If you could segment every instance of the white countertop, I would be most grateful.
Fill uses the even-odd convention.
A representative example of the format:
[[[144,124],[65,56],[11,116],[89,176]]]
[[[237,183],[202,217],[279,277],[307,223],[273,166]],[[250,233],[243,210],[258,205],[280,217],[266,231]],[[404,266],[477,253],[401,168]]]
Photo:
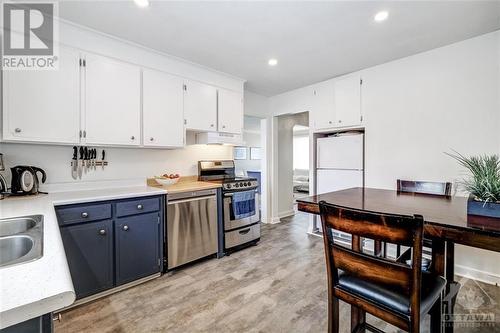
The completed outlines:
[[[166,194],[166,190],[159,188],[150,187],[144,186],[123,187],[106,189],[62,192],[29,197],[12,197],[0,201],[0,218],[4,218],[40,214],[44,215],[43,236],[43,257],[31,262],[0,268],[0,329],[71,305],[75,300],[75,294],[70,274],[55,212],[54,206],[79,203]]]

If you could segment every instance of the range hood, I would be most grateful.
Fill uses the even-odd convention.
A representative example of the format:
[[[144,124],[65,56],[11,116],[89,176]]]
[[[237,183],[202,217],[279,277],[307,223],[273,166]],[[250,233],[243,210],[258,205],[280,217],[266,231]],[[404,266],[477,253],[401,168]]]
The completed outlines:
[[[207,144],[228,145],[239,146],[244,145],[241,135],[235,134],[224,133],[214,132],[204,132],[196,134],[196,144]]]

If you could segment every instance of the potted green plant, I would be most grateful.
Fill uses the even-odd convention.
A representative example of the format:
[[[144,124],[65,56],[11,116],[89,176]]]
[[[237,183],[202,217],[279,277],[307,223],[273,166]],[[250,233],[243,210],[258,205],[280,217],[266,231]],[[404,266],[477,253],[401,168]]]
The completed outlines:
[[[455,159],[470,172],[471,177],[464,179],[460,182],[464,189],[470,193],[467,210],[468,214],[491,217],[496,218],[500,218],[500,159],[499,155],[487,155],[466,157],[461,154],[457,153],[455,154],[447,154]]]

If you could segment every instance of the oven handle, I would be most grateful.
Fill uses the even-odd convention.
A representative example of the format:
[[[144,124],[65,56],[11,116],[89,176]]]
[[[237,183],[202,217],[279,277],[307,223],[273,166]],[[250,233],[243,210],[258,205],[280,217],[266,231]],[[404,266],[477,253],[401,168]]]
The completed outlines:
[[[167,201],[167,204],[170,205],[184,203],[202,200],[211,199],[215,199],[217,198],[216,195],[208,195],[206,196],[200,196],[187,199],[184,199]]]
[[[233,195],[233,193],[224,193],[224,197],[232,197]],[[255,188],[255,192],[258,193],[258,190],[256,189]]]

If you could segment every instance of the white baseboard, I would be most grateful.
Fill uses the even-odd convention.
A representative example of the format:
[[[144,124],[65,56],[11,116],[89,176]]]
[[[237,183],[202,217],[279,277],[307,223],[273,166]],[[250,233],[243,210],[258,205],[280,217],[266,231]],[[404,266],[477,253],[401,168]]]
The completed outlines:
[[[282,218],[294,215],[295,213],[294,209],[289,211],[287,211],[279,213],[277,217],[267,218],[262,218],[261,221],[263,223],[269,224],[273,224],[280,223],[281,218]]]
[[[271,218],[267,218],[269,219],[263,218],[261,222],[267,224],[273,224],[280,223],[280,218],[278,217],[275,217]]]
[[[480,281],[489,284],[496,285],[500,285],[500,275],[475,269],[465,266],[459,265],[455,265],[455,274],[464,277]]]
[[[278,213],[278,218],[281,218],[279,219],[286,217],[295,215],[295,211],[293,209],[291,210]]]

